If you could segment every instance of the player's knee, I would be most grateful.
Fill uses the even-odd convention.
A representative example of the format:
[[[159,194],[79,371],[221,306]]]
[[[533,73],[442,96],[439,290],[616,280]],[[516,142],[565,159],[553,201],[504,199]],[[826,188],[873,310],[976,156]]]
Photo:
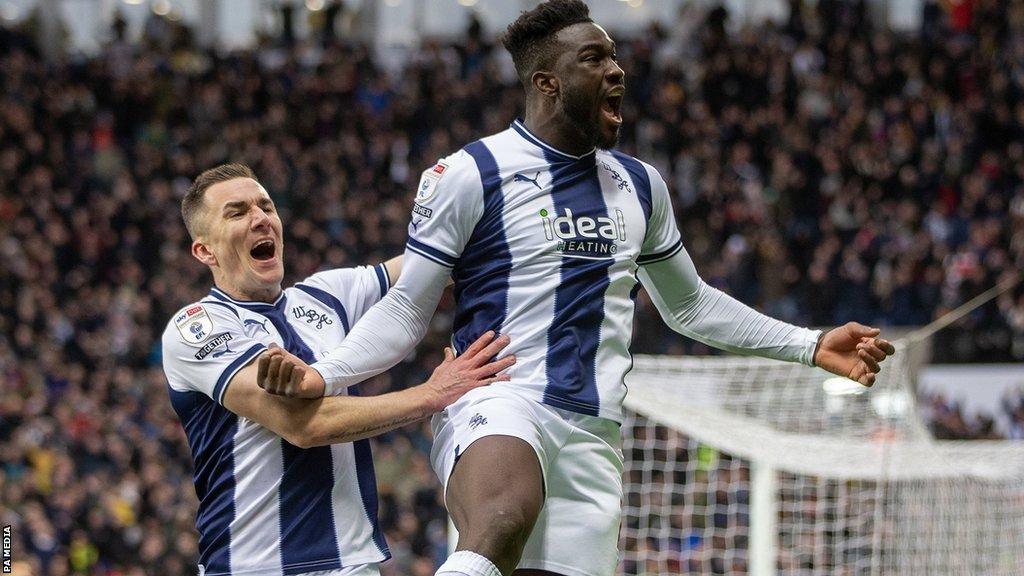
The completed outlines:
[[[499,558],[508,558],[517,560],[522,551],[536,521],[536,515],[516,506],[499,506],[491,509],[485,514],[477,514],[465,531],[460,531],[460,544],[479,552]]]

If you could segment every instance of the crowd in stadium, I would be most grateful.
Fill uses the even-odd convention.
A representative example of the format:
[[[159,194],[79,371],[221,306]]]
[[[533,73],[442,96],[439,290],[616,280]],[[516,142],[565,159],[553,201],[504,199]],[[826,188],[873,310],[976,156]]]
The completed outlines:
[[[1024,387],[1007,391],[996,410],[992,412],[966,412],[961,402],[951,399],[940,393],[925,393],[919,401],[930,425],[931,432],[935,438],[945,440],[970,439],[992,440],[1005,439],[1024,440]]]
[[[0,520],[15,527],[18,548],[39,574],[191,574],[197,555],[190,457],[183,433],[170,407],[159,357],[159,336],[173,311],[205,294],[211,279],[188,252],[189,238],[179,216],[180,197],[198,172],[230,159],[251,164],[284,215],[286,271],[292,280],[324,268],[378,262],[402,252],[415,183],[422,169],[477,137],[502,130],[516,117],[522,99],[505,54],[475,25],[456,43],[428,42],[409,54],[403,75],[388,75],[360,45],[335,37],[323,43],[265,39],[259,50],[219,55],[196,48],[186,26],[158,19],[142,42],[125,41],[122,28],[98,56],[45,62],[28,26],[0,32],[0,339]],[[685,244],[706,281],[776,317],[799,324],[828,326],[854,319],[884,326],[924,325],[1024,268],[1024,1],[977,0],[968,14],[947,12],[927,1],[921,33],[906,36],[873,26],[861,2],[820,0],[817,12],[797,10],[784,25],[761,24],[730,35],[725,9],[684,8],[678,19],[619,40],[619,57],[629,76],[622,149],[657,166],[669,183]],[[383,525],[395,559],[384,565],[385,574],[429,575],[446,556],[445,517],[426,455],[431,444],[425,424],[385,435],[374,443]],[[945,360],[1024,361],[1024,288],[1016,288],[939,337]],[[443,302],[432,331],[416,355],[363,387],[371,394],[422,382],[441,358],[452,303]],[[633,350],[644,353],[708,353],[707,348],[671,333],[642,295]],[[973,430],[953,428],[953,435],[977,436]]]

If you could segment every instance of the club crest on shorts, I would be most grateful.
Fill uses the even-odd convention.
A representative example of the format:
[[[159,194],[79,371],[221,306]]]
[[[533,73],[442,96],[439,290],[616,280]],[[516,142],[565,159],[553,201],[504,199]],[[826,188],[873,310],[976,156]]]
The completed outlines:
[[[201,344],[211,337],[214,329],[214,325],[211,317],[202,305],[198,304],[189,307],[182,311],[175,317],[174,322],[177,329],[185,342],[192,345]]]
[[[478,426],[482,425],[486,425],[488,422],[487,418],[483,416],[479,413],[475,413],[469,421],[469,425],[472,430],[475,430]]]
[[[437,164],[423,172],[417,192],[416,199],[416,203],[424,203],[430,200],[436,192],[438,183],[448,168],[448,164],[440,161]]]

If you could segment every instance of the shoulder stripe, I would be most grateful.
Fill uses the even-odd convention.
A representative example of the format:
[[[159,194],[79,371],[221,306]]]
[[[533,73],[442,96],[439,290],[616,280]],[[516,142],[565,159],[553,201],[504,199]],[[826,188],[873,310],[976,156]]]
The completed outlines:
[[[261,342],[253,345],[227,366],[218,379],[213,391],[213,397],[217,403],[223,405],[223,394],[227,384],[234,376],[239,371],[251,361],[256,356],[266,348]]]
[[[374,267],[380,289],[380,295],[382,299],[387,292],[390,286],[390,279],[385,266],[382,262]]]
[[[681,240],[677,240],[673,246],[664,251],[649,255],[642,255],[636,259],[637,265],[646,265],[662,261],[672,257],[682,249],[682,244]]]
[[[415,239],[410,237],[407,242],[407,248],[418,254],[444,266],[451,268],[457,264],[457,258],[452,257],[437,249]]]
[[[350,331],[350,327],[347,312],[342,303],[333,295],[321,289],[302,284],[296,284],[294,287],[306,293],[330,308],[339,316],[346,334]]]

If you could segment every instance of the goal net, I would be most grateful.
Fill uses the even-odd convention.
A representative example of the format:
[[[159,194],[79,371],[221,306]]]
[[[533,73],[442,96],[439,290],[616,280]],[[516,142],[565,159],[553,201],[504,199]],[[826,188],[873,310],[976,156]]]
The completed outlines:
[[[875,386],[869,390],[815,368],[759,359],[730,357],[716,358],[638,357],[628,379],[627,418],[623,425],[625,472],[620,574],[632,575],[706,574],[711,575],[992,576],[1024,574],[1024,444],[985,441],[955,442],[933,441],[915,409],[914,381],[931,345],[927,338],[897,341],[897,355],[887,361]]]

